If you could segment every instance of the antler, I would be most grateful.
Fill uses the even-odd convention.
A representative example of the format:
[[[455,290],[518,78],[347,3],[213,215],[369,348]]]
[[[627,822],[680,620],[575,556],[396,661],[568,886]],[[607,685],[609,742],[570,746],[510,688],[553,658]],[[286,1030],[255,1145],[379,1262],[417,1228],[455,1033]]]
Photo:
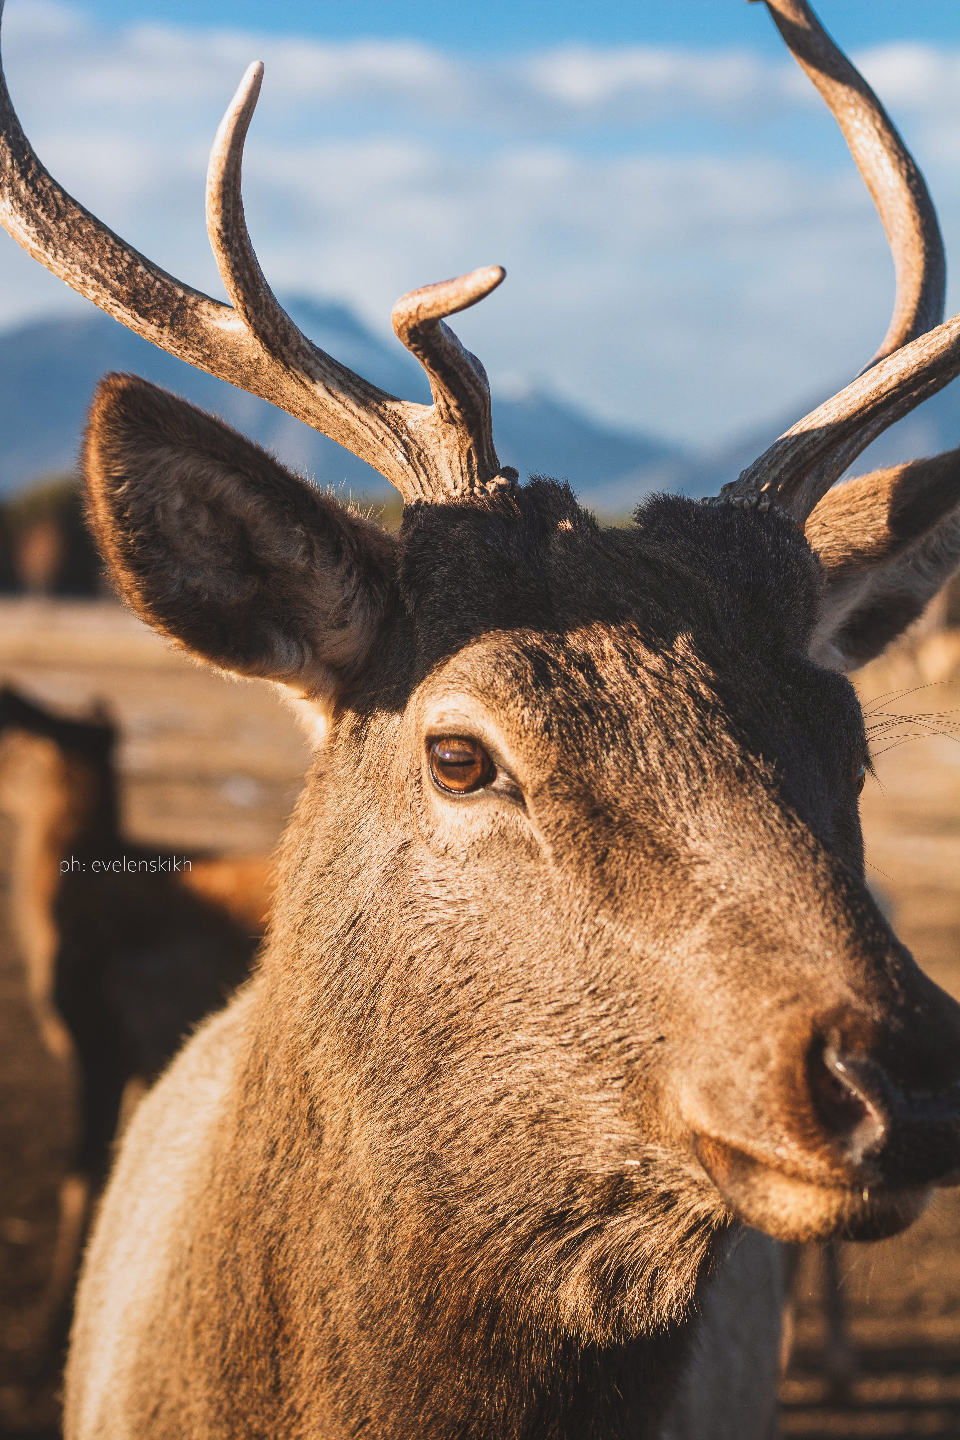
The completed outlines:
[[[440,318],[472,306],[500,284],[506,272],[493,266],[404,296],[394,309],[394,329],[427,370],[434,399],[432,407],[401,401],[354,374],[304,336],[280,306],[262,274],[246,229],[240,187],[243,143],[260,89],[263,67],[255,63],[248,70],[219,129],[210,158],[207,189],[207,230],[232,308],[177,281],[127,244],[67,194],[46,172],[20,128],[0,69],[0,222],[23,248],[69,285],[139,335],[193,365],[273,403],[349,449],[382,473],[407,501],[461,498],[514,483],[517,472],[500,467],[493,443],[488,382],[481,363],[462,347]]]
[[[881,217],[894,258],[897,286],[893,317],[881,348],[853,383],[790,429],[733,483],[722,488],[720,500],[747,505],[775,501],[802,525],[823,495],[874,437],[960,374],[960,316],[940,326],[944,308],[945,261],[937,217],[924,180],[877,97],[824,30],[806,0],[764,0],[791,53],[821,93],[838,122]]]

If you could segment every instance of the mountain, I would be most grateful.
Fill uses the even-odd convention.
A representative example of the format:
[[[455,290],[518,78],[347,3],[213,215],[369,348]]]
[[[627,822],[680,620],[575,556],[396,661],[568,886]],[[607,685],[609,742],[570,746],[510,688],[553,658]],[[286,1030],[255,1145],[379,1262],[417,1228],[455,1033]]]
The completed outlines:
[[[88,315],[32,323],[0,336],[0,494],[12,492],[38,476],[73,468],[90,396],[100,376],[108,371],[132,371],[215,413],[278,455],[284,462],[323,483],[374,499],[395,493],[377,472],[330,440],[271,405],[191,367],[136,336],[109,317],[92,309]],[[500,460],[526,474],[539,473],[568,479],[588,503],[607,513],[627,509],[652,488],[659,488],[661,472],[686,458],[663,441],[610,431],[562,401],[533,390],[493,398],[494,428]],[[295,322],[316,344],[383,389],[406,399],[430,402],[429,386],[420,365],[398,343],[394,346],[371,333],[346,306],[296,297],[284,303]],[[618,495],[629,476],[629,493],[622,507]]]
[[[288,465],[340,490],[377,500],[394,494],[390,486],[376,471],[322,435],[266,403],[173,358],[91,307],[88,314],[33,323],[0,335],[0,495],[17,490],[38,476],[73,469],[89,399],[100,375],[111,370],[135,372],[216,413],[278,455]],[[494,430],[499,458],[525,476],[532,473],[568,479],[584,502],[605,516],[625,515],[651,490],[680,490],[692,496],[714,494],[743,470],[805,411],[801,410],[714,451],[693,455],[654,437],[618,432],[587,416],[568,403],[532,388],[493,396]],[[382,389],[407,399],[429,402],[429,387],[420,365],[399,344],[376,337],[345,305],[297,297],[284,302],[296,323],[317,344]],[[960,446],[960,384],[959,380],[879,437],[852,468],[854,474]]]

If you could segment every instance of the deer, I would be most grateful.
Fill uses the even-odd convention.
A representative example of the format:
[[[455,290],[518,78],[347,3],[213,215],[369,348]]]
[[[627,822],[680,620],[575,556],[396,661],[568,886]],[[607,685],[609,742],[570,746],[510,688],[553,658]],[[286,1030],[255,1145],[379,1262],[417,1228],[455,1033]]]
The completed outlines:
[[[230,304],[219,303],[167,275],[86,212],[44,170],[2,96],[2,223],[31,254],[110,314],[173,353],[296,414],[374,465],[405,501],[399,536],[301,478],[218,420],[129,374],[105,377],[93,400],[82,454],[91,522],[121,595],[162,636],[212,666],[279,686],[315,725],[316,757],[280,853],[277,896],[258,973],[181,1051],[128,1126],[86,1256],[66,1376],[65,1433],[70,1440],[402,1437],[765,1437],[775,1430],[780,1325],[791,1245],[817,1239],[875,1240],[909,1226],[937,1188],[960,1181],[960,1008],[925,976],[879,910],[866,883],[857,800],[871,762],[862,712],[847,675],[899,635],[960,563],[960,456],[955,452],[837,483],[873,437],[960,373],[960,316],[944,322],[944,248],[925,182],[880,103],[802,0],[765,0],[780,35],[835,114],[886,228],[898,276],[893,320],[874,360],[706,503],[668,494],[643,499],[630,529],[603,528],[561,480],[519,476],[496,457],[486,373],[445,323],[503,282],[495,265],[409,293],[392,310],[393,329],[430,377],[431,406],[390,397],[318,349],[291,323],[263,277],[243,216],[240,162],[263,71],[250,67],[217,133],[207,178],[207,227]]]
[[[99,702],[85,719],[61,714],[7,685],[0,685],[0,810],[14,823],[17,840],[10,890],[31,1003],[48,1051],[57,1058],[76,1057],[81,1074],[81,1132],[78,1167],[96,1191],[109,1169],[109,1154],[127,1085],[145,1089],[158,1076],[192,1028],[223,1001],[246,978],[265,930],[270,894],[270,857],[158,856],[157,849],[126,836],[121,822],[117,724]]]
[[[69,1167],[60,1185],[58,1230],[42,1310],[39,1343],[49,1363],[65,1336],[78,1261],[91,1215],[105,1180],[117,1131],[194,1027],[223,1004],[250,972],[269,909],[270,863],[268,857],[164,857],[122,833],[117,757],[118,727],[100,703],[87,718],[65,717],[7,685],[0,686],[0,814],[13,826],[14,842],[9,898],[31,1004],[48,1052],[74,1065],[78,1095],[78,1135]]]

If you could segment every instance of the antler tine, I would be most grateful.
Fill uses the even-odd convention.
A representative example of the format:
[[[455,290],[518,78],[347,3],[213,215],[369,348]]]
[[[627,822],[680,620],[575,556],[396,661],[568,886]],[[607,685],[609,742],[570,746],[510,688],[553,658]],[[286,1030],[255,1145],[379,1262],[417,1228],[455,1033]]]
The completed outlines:
[[[466,497],[498,480],[499,467],[493,447],[484,371],[444,326],[440,337],[431,333],[431,317],[416,315],[411,329],[413,353],[423,353],[437,401],[432,407],[401,401],[359,377],[310,342],[283,311],[263,277],[245,226],[240,188],[243,143],[259,90],[263,66],[250,67],[221,125],[213,149],[208,180],[208,229],[222,278],[235,308],[229,307],[174,279],[117,236],[64,191],[43,167],[20,127],[0,68],[0,222],[24,249],[69,285],[139,335],[189,363],[277,405],[342,444],[382,473],[408,501]],[[477,301],[504,277],[485,284],[468,277],[445,314]]]
[[[206,191],[206,219],[209,239],[227,294],[248,332],[260,343],[274,377],[269,398],[286,409],[291,403],[310,412],[309,422],[326,433],[333,417],[323,413],[323,400],[330,406],[348,399],[376,408],[393,398],[354,374],[306,338],[279,304],[261,270],[246,224],[241,190],[243,147],[260,91],[264,70],[262,62],[250,64],[216,134],[209,158]],[[322,401],[310,397],[307,390],[320,388]],[[351,434],[342,441],[351,448],[357,439]]]
[[[875,366],[877,384],[856,381],[792,428],[732,484],[725,486],[719,498],[751,505],[762,498],[779,503],[802,524],[823,495],[874,437],[956,376],[960,367],[954,363],[951,337],[934,331],[941,338],[928,347],[917,342],[943,319],[946,262],[937,217],[924,180],[877,97],[826,32],[805,0],[764,0],[790,51],[824,98],[839,125],[880,214],[894,259],[897,279],[896,301],[888,332],[878,352],[860,374],[866,381]]]
[[[263,274],[248,234],[242,198],[242,164],[244,144],[260,91],[264,70],[262,62],[250,64],[219,126],[209,157],[206,191],[206,216],[208,235],[224,286],[248,337],[256,342],[260,366],[257,386],[245,379],[244,386],[320,430],[378,468],[407,497],[409,464],[403,441],[407,406],[350,371],[305,337],[279,304]]]
[[[840,393],[798,422],[732,483],[724,487],[717,501],[751,506],[772,503],[789,512],[802,526],[821,498],[874,438],[960,375],[960,314],[869,368]]]
[[[264,71],[263,62],[254,62],[249,66],[219,127],[209,157],[206,192],[206,217],[209,240],[228,296],[249,330],[258,335],[273,328],[269,323],[277,312],[290,324],[289,319],[280,308],[261,270],[247,231],[241,189],[243,146],[260,92]]]
[[[370,425],[372,414],[387,422],[394,450],[405,432],[416,439],[424,456],[446,452],[448,474],[437,486],[436,478],[422,473],[412,486],[409,473],[390,477],[407,499],[450,498],[509,482],[509,476],[498,482],[499,462],[493,447],[489,389],[483,366],[439,319],[474,305],[505,279],[503,267],[489,267],[457,279],[422,288],[399,299],[391,315],[397,335],[426,368],[436,404],[431,408],[393,400],[358,377],[313,345],[292,322],[277,300],[263,274],[248,234],[242,199],[242,162],[244,142],[260,91],[264,65],[256,61],[248,69],[220,125],[209,159],[206,202],[208,234],[224,285],[237,312],[271,358],[282,361],[282,387],[295,393],[271,398],[289,410],[305,385],[335,395],[339,406],[349,405],[356,426]],[[341,442],[360,454],[356,435]],[[332,434],[318,413],[310,423]],[[408,448],[406,470],[417,463]],[[384,444],[381,432],[374,443]]]
[[[896,295],[890,326],[880,347],[866,368],[942,322],[945,302],[946,266],[943,244],[936,212],[924,179],[874,92],[824,29],[805,0],[766,0],[768,10],[794,58],[821,94],[837,122],[880,215],[895,263]]]
[[[395,304],[391,318],[397,336],[422,364],[430,379],[437,415],[425,410],[421,422],[432,426],[439,419],[462,439],[464,490],[489,485],[500,468],[493,446],[489,388],[484,368],[441,320],[479,302],[502,282],[506,272],[502,267],[488,267],[454,280],[441,282],[407,294]],[[241,184],[243,146],[260,91],[263,63],[255,62],[248,69],[224,117],[211,150],[207,184],[207,231],[228,296],[246,324],[271,355],[282,357],[292,379],[298,375],[317,379],[317,362],[321,353],[305,338],[279,304],[261,270],[245,222]],[[407,422],[415,421],[414,414],[407,412]]]
[[[469,489],[490,489],[514,483],[518,472],[508,467],[502,471],[493,444],[489,383],[482,363],[462,346],[455,334],[443,322],[443,318],[473,306],[497,288],[507,276],[502,266],[485,267],[458,278],[429,285],[404,295],[394,306],[391,318],[396,335],[420,362],[429,377],[437,419],[464,438],[463,475]]]

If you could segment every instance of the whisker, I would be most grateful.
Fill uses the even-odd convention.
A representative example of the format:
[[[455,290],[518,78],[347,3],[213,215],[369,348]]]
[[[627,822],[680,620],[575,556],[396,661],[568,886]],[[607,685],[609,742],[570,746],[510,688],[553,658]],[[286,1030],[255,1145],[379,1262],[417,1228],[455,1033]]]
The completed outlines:
[[[865,715],[872,713],[873,707],[885,700],[889,700],[894,703],[899,699],[937,685],[944,684],[943,680],[905,688],[899,691],[893,690],[877,696],[867,705],[863,707]]]

